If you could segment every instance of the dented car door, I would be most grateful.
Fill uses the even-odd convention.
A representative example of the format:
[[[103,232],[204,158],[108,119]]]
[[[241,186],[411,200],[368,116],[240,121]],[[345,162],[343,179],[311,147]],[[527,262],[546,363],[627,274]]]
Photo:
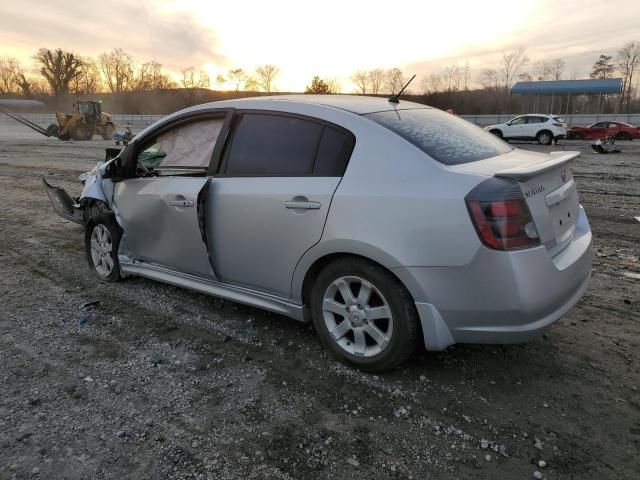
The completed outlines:
[[[137,154],[138,176],[115,183],[113,204],[124,231],[124,244],[121,250],[127,253],[131,260],[145,262],[180,272],[216,279],[209,260],[208,250],[202,222],[204,218],[204,204],[200,201],[209,182],[207,174],[216,142],[224,123],[225,115],[182,123],[164,131],[141,144]]]

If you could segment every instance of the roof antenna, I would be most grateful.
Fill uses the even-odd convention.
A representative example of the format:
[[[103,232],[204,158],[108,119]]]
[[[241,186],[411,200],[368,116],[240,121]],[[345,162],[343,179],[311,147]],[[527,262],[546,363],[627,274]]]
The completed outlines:
[[[388,100],[388,102],[398,104],[400,95],[402,94],[407,87],[413,80],[416,76],[415,73],[404,86],[397,94],[391,96]]]

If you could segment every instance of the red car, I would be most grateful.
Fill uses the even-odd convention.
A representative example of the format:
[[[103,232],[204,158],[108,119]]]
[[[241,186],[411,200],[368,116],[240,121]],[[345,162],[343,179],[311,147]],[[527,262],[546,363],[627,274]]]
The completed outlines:
[[[605,139],[612,136],[617,140],[627,140],[640,139],[640,127],[635,127],[624,122],[600,121],[586,127],[573,127],[568,130],[567,135],[567,139],[589,140]]]

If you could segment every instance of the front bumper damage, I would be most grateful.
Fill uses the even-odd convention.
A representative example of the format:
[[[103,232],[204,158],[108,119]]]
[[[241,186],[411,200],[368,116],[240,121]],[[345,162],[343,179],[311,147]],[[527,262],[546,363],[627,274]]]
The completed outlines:
[[[43,176],[42,181],[53,208],[55,212],[63,218],[72,222],[83,225],[85,224],[83,206],[72,198],[64,189],[49,184]]]

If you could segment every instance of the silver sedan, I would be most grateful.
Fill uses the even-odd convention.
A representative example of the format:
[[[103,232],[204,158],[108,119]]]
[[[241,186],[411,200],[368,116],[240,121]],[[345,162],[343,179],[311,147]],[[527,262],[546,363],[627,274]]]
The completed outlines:
[[[108,160],[83,177],[84,189],[77,199],[43,180],[54,207],[63,217],[85,225],[87,262],[101,281],[117,281],[134,274],[277,312],[300,321],[312,321],[322,342],[340,360],[370,372],[392,368],[409,357],[421,341],[430,350],[441,350],[457,342],[486,343],[522,342],[540,335],[578,301],[586,289],[591,269],[591,231],[584,211],[580,205],[569,164],[578,152],[544,154],[522,151],[454,115],[419,104],[368,97],[302,95],[235,100],[201,105],[172,114],[146,129],[121,151],[108,150]]]

